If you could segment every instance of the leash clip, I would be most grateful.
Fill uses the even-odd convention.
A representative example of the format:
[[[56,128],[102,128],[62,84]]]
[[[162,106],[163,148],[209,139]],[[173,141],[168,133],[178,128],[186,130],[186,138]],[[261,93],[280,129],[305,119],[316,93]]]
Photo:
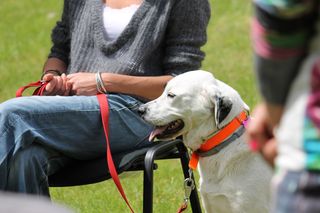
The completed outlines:
[[[184,182],[184,191],[185,189],[184,203],[187,203],[190,197],[192,191],[195,187],[195,185],[194,181],[191,177],[191,176],[187,178],[186,178]]]
[[[177,212],[177,213],[181,213],[186,210],[188,206],[188,202],[192,191],[195,187],[195,184],[193,179],[192,178],[192,171],[193,170],[189,169],[189,177],[187,177],[184,181],[184,185],[185,195],[182,203],[180,207]]]

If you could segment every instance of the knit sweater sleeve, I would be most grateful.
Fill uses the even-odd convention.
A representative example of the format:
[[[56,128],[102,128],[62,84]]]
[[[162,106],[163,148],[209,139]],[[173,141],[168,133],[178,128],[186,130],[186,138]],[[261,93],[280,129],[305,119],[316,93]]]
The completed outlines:
[[[201,46],[205,44],[207,40],[206,31],[207,26],[210,16],[210,6],[208,0],[177,0],[173,8],[169,19],[167,32],[166,33],[166,52],[164,62],[164,67],[166,74],[177,75],[186,71],[199,69],[201,65],[201,62],[204,58],[204,54],[201,50]]]
[[[255,0],[254,5],[255,15],[252,24],[253,43],[255,55],[255,70],[260,91],[265,100],[270,103],[284,105],[290,86],[298,71],[302,60],[306,55],[312,31],[315,15],[316,5],[315,0]]]
[[[64,5],[61,20],[57,22],[55,27],[54,27],[52,31],[51,38],[53,44],[51,48],[51,50],[48,57],[51,58],[53,57],[58,58],[64,62],[67,66],[69,63],[70,43],[70,36],[69,34],[70,30],[69,22],[69,0],[64,0]]]

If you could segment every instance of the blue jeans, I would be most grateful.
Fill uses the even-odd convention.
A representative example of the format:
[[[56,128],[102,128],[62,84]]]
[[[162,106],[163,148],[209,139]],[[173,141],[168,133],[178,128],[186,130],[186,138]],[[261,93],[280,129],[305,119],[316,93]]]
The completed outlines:
[[[105,138],[101,122],[99,106],[96,96],[73,96],[69,97],[57,96],[32,96],[12,99],[0,104],[0,190],[13,191],[36,194],[49,195],[48,186],[48,175],[52,174],[65,165],[72,159],[84,160],[96,158],[105,155],[106,149]],[[148,136],[153,127],[141,120],[137,113],[137,109],[141,102],[134,98],[126,95],[110,94],[108,97],[110,112],[109,119],[109,138],[113,155],[120,152],[136,149],[149,145]]]
[[[320,205],[319,201],[320,197],[320,171],[311,171],[305,170],[303,171],[278,171],[274,177],[272,183],[272,198],[271,213],[315,213],[320,212]]]

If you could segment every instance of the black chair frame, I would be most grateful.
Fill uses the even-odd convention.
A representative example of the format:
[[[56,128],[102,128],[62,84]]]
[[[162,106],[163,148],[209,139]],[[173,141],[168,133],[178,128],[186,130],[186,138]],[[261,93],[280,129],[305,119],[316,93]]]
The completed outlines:
[[[118,173],[129,171],[144,171],[143,198],[143,213],[153,213],[153,189],[154,181],[153,182],[154,171],[159,167],[154,161],[164,159],[180,159],[183,172],[185,178],[189,178],[189,169],[188,165],[189,159],[188,149],[183,144],[181,139],[175,139],[177,140],[156,142],[152,146],[130,152],[119,154],[113,156],[114,162],[117,168]],[[74,186],[95,183],[109,179],[110,175],[108,171],[105,158],[98,159],[87,161],[76,161],[53,175],[49,176],[49,185],[53,187]],[[193,213],[201,213],[201,207],[197,191],[197,186],[192,191],[190,197],[190,202]],[[193,173],[190,178],[194,179]]]

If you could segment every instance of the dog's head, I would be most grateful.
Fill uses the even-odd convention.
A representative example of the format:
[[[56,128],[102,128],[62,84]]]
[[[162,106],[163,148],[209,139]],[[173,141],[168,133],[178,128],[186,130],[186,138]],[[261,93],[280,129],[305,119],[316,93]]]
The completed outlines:
[[[228,123],[244,109],[248,110],[248,106],[244,103],[237,92],[229,86],[218,80],[210,73],[205,71],[198,70],[188,72],[177,76],[168,82],[162,95],[158,98],[141,106],[139,109],[142,117],[148,122],[152,124],[156,127],[150,136],[150,140],[156,138],[164,140],[172,139],[182,135],[187,146],[194,150],[198,149],[201,144],[203,138],[209,133],[217,130]]]

